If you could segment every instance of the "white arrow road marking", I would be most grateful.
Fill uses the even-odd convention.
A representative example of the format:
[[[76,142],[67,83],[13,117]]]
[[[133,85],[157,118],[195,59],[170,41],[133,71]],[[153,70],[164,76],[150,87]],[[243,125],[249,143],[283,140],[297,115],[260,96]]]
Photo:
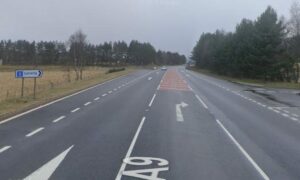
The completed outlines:
[[[148,80],[152,80],[152,77],[148,77]]]
[[[35,171],[26,177],[24,180],[44,180],[49,179],[52,174],[53,174],[56,169],[64,159],[68,153],[73,147],[75,145],[73,145],[67,149],[63,152],[51,160]]]
[[[188,106],[189,105],[183,102],[179,104],[176,104],[176,111],[177,121],[179,122],[183,122],[184,120],[182,113],[181,108],[184,108]]]

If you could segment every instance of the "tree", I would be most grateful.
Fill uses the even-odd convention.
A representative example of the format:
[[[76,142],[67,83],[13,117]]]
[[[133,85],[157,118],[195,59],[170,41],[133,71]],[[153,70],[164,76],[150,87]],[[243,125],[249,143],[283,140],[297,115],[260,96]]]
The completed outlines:
[[[289,25],[289,29],[291,36],[300,36],[300,3],[296,1],[292,4],[290,11],[291,19],[290,17]]]
[[[257,71],[258,75],[262,75],[265,80],[269,78],[273,79],[280,75],[280,70],[278,64],[280,60],[278,57],[284,53],[283,41],[285,37],[285,28],[282,21],[279,21],[276,11],[272,7],[268,7],[266,11],[259,17],[255,24],[256,34],[255,42],[256,46],[256,53]]]
[[[87,43],[86,38],[87,36],[80,30],[77,31],[71,35],[68,42],[69,42],[70,48],[70,54],[73,60],[73,66],[76,76],[76,80],[82,80],[82,78],[83,70],[86,64],[86,58],[84,57],[84,53],[85,47]]]

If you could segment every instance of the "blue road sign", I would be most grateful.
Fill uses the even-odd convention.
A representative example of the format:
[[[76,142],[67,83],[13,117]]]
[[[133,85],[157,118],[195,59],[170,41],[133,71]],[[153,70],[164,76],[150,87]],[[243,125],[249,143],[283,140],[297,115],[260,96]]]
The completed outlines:
[[[15,73],[15,77],[18,78],[37,78],[42,77],[43,72],[40,70],[16,70]]]

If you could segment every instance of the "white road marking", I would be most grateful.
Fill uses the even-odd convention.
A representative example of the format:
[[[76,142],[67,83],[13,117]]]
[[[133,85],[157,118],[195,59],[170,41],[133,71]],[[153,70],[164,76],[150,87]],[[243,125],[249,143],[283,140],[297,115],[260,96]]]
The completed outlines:
[[[208,109],[208,107],[201,98],[197,95],[195,95],[196,97],[205,108]]]
[[[117,91],[116,87],[114,90],[115,91]]]
[[[130,157],[135,144],[140,132],[146,118],[144,117],[143,117],[139,126],[136,132],[132,141],[128,150],[124,159],[128,158]],[[124,162],[123,162],[118,173],[116,177],[116,180],[121,180],[122,174],[126,167],[126,163]]]
[[[280,111],[273,109],[274,112],[279,113],[280,113]]]
[[[67,116],[60,116],[60,117],[52,121],[54,123],[55,123],[65,118]]]
[[[290,112],[286,110],[284,110],[282,111],[289,114]]]
[[[87,105],[91,104],[91,102],[87,102],[83,105],[85,106],[89,106]]]
[[[176,113],[177,121],[179,122],[183,122],[184,121],[183,114],[182,115],[181,107],[183,107],[183,108],[188,106],[189,105],[183,102],[180,104],[176,104]]]
[[[259,173],[262,177],[263,179],[268,180],[270,179],[265,173],[252,158],[238,142],[224,126],[219,120],[216,120],[219,125],[230,138],[242,153],[253,166]]]
[[[113,92],[111,91],[107,92],[110,94]]]
[[[299,117],[298,115],[293,113],[292,116]]]
[[[99,97],[97,97],[93,100],[97,101],[101,98]]]
[[[7,150],[11,148],[11,146],[5,146],[0,149],[0,153],[2,153]]]
[[[121,87],[122,86],[117,87],[120,89]]]
[[[71,111],[73,113],[79,110],[80,110],[80,108],[76,108]]]
[[[104,93],[106,94],[102,94],[103,98],[104,97],[108,94]]]
[[[151,107],[156,96],[156,94],[154,94],[148,106]]]
[[[148,80],[152,80],[152,77],[148,77]]]
[[[299,121],[299,119],[294,117],[290,117],[290,119],[292,119],[294,121]]]
[[[33,131],[26,135],[26,137],[30,137],[36,134],[44,129],[44,127],[41,127]]]
[[[39,180],[43,179],[44,180],[49,179],[56,169],[64,159],[69,152],[73,147],[75,145],[73,145],[67,149],[57,156],[51,160],[35,171],[29,175],[25,178],[23,179],[26,180]]]
[[[280,114],[285,117],[289,117],[289,115],[284,113]]]

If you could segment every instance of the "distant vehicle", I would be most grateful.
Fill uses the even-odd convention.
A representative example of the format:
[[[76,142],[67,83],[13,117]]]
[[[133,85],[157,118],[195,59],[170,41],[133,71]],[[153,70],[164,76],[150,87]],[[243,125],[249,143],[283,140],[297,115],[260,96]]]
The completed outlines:
[[[164,66],[160,69],[163,70],[164,70],[164,71],[168,69],[166,68],[168,67]]]

